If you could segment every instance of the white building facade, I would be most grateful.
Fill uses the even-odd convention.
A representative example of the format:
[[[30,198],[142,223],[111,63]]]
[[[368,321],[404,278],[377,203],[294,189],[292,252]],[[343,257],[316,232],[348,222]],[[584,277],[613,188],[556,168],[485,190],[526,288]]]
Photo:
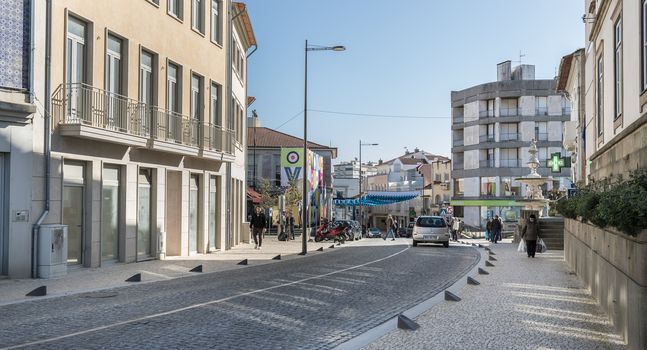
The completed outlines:
[[[546,161],[555,153],[560,159],[569,155],[562,146],[562,135],[565,122],[570,120],[570,104],[555,90],[555,80],[535,80],[534,65],[522,65],[512,70],[510,60],[498,65],[498,78],[496,82],[479,85],[460,91],[452,92],[452,204],[455,216],[463,217],[466,224],[482,228],[488,218],[498,215],[511,222],[515,222],[525,204],[515,201],[525,196],[525,187],[514,179],[528,174],[528,149],[532,140],[537,140],[538,156],[542,166],[538,173],[553,178],[544,189],[545,193],[555,188],[564,190],[571,187],[569,167],[560,167],[557,172],[546,167]]]

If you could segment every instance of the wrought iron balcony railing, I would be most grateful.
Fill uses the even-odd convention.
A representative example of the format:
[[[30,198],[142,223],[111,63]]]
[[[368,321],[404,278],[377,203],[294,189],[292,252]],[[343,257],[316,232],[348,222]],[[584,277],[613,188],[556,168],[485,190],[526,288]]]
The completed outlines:
[[[53,112],[56,123],[63,125],[85,125],[110,131],[125,133],[155,140],[208,149],[232,154],[234,146],[234,132],[187,116],[151,105],[84,84],[61,84],[54,93],[52,98]]]

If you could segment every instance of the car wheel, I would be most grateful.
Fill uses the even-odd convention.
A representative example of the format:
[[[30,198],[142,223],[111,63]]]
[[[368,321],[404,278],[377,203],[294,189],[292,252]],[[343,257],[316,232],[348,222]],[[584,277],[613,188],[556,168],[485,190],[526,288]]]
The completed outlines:
[[[443,245],[446,249],[447,248],[449,247],[449,242],[444,242]]]
[[[417,247],[418,243],[417,241],[413,240],[413,246],[416,247]]]

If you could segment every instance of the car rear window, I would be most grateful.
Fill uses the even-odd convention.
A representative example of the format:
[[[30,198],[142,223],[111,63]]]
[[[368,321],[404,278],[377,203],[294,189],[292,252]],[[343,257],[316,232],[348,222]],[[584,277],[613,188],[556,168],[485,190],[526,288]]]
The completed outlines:
[[[441,218],[425,217],[421,217],[417,219],[416,226],[421,227],[447,227],[445,221]]]

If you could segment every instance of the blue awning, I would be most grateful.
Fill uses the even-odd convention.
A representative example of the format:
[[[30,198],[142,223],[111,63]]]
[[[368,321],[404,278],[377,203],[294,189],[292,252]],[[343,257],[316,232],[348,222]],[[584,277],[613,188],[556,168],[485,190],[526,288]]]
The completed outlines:
[[[383,191],[370,191],[360,199],[359,198],[351,199],[337,199],[333,200],[334,205],[339,206],[378,206],[391,204],[410,200],[420,196],[420,192],[418,191],[395,192]]]

